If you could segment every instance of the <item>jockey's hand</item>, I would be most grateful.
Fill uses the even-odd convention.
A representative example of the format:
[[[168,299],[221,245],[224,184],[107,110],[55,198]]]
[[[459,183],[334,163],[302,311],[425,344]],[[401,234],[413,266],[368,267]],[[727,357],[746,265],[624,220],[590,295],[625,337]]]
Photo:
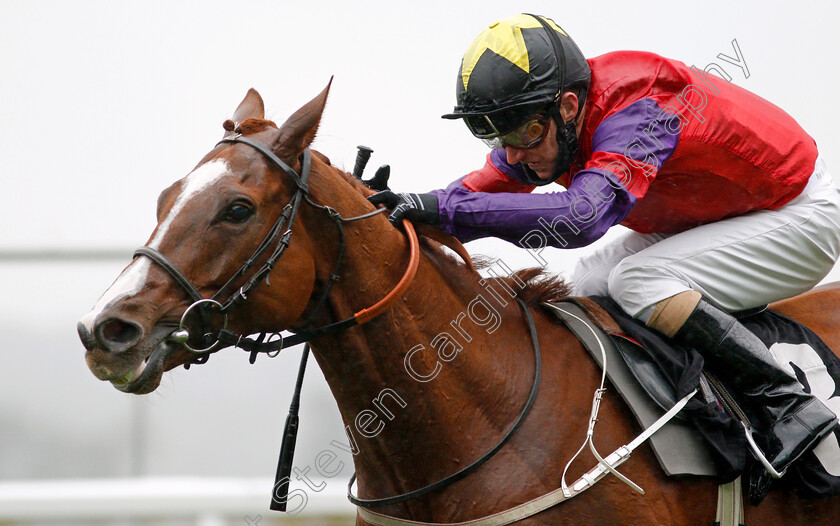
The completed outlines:
[[[370,188],[378,191],[391,190],[388,186],[388,182],[390,174],[390,165],[383,165],[377,170],[372,178],[368,180],[362,180],[362,182]]]
[[[405,193],[396,193],[389,190],[376,193],[367,199],[375,205],[383,204],[392,211],[388,218],[391,223],[399,227],[402,223],[402,219],[435,225],[439,223],[438,198],[431,194]]]

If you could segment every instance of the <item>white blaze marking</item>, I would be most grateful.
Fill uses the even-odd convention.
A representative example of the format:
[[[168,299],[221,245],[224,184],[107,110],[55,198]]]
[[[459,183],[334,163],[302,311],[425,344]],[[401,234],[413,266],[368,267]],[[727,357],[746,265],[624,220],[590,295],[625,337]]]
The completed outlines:
[[[84,316],[81,321],[85,326],[89,332],[93,333],[94,325],[95,320],[107,305],[119,298],[133,294],[139,291],[145,281],[151,261],[147,258],[139,258],[127,267],[101,297],[91,312]]]
[[[160,224],[149,246],[153,248],[158,248],[167,231],[177,216],[191,198],[211,185],[229,173],[228,166],[224,160],[215,160],[199,167],[188,175],[181,192],[167,216]],[[95,320],[107,306],[118,299],[136,294],[142,288],[146,281],[148,272],[152,262],[148,257],[140,257],[130,264],[104,293],[90,312],[82,318],[81,322],[92,333]]]
[[[167,231],[176,217],[193,196],[210,186],[229,173],[228,166],[225,160],[215,160],[199,167],[188,176],[180,194],[166,218],[161,222],[155,235],[148,245],[153,248],[158,248]]]

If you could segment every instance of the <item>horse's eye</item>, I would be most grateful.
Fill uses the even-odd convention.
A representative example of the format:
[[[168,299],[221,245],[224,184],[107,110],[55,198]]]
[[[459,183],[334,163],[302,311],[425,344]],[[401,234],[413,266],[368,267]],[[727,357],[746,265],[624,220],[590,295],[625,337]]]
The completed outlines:
[[[228,222],[235,223],[241,223],[245,221],[253,214],[253,210],[251,207],[241,203],[235,203],[227,208],[223,216],[223,219]]]

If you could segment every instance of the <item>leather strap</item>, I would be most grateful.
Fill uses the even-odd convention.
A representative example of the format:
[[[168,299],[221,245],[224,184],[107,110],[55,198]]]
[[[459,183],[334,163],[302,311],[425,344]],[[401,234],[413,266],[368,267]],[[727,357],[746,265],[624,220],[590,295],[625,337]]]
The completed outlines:
[[[510,509],[478,519],[454,523],[436,523],[407,520],[381,514],[362,508],[357,509],[359,516],[367,523],[378,526],[504,526],[522,520],[573,498],[591,487],[615,468],[627,460],[632,452],[676,415],[696,392],[695,390],[680,401],[640,435],[628,444],[619,448],[604,459],[609,468],[600,463],[571,485],[568,492],[564,492],[564,488],[558,488],[549,493]]]
[[[675,417],[696,393],[696,389],[678,402],[632,441],[603,458],[593,448],[593,452],[599,461],[597,465],[568,487],[563,480],[562,486],[551,492],[515,507],[486,517],[457,523],[434,523],[408,520],[377,513],[363,507],[357,507],[358,516],[369,524],[379,526],[504,526],[527,518],[572,498],[578,495],[591,487],[606,475],[612,473],[631,485],[643,491],[615,470],[628,459],[632,452]],[[587,436],[591,438],[598,407],[606,374],[604,370],[600,389],[596,390],[596,395]],[[563,310],[555,305],[545,304],[555,310]],[[352,477],[347,495],[353,503],[349,490],[353,482]],[[536,338],[535,329],[532,324],[532,338]]]
[[[438,481],[416,490],[396,496],[374,499],[361,499],[353,495],[352,488],[355,478],[355,473],[351,476],[347,492],[348,500],[359,508],[360,514],[363,509],[399,503],[422,496],[462,479],[476,470],[499,451],[512,436],[526,418],[535,400],[539,384],[541,372],[541,353],[535,325],[530,309],[521,299],[517,299],[527,321],[535,355],[535,371],[531,390],[528,398],[518,418],[498,443],[481,457],[463,469]]]
[[[279,167],[283,169],[301,191],[308,194],[309,190],[308,184],[301,179],[296,172],[283,161],[269,148],[265,145],[261,143],[240,135],[222,139],[218,144],[227,143],[244,143],[249,145],[258,150]],[[303,169],[302,172],[306,172],[309,170]]]
[[[377,215],[379,211],[352,218],[342,218],[333,209],[313,203],[306,197],[309,191],[308,182],[311,166],[311,152],[307,147],[301,155],[301,172],[300,176],[274,153],[268,146],[240,135],[223,138],[218,144],[229,143],[244,143],[258,150],[287,174],[291,178],[298,189],[290,202],[283,210],[267,236],[254,253],[211,298],[217,303],[232,285],[246,274],[276,241],[276,246],[263,266],[252,275],[243,286],[221,305],[222,314],[246,299],[246,293],[264,278],[268,284],[269,274],[290,243],[291,233],[300,204],[305,199],[313,206],[325,211],[336,220],[340,230],[342,221],[353,221]],[[409,238],[410,258],[406,272],[392,291],[372,306],[357,312],[351,317],[316,329],[302,331],[285,340],[281,337],[267,342],[263,342],[264,335],[254,340],[225,329],[220,330],[216,336],[216,345],[210,340],[208,349],[196,352],[200,356],[192,363],[204,363],[210,354],[231,346],[238,347],[250,352],[252,363],[258,353],[270,353],[309,341],[314,338],[340,332],[355,325],[366,323],[386,310],[403,295],[415,276],[419,263],[419,242],[412,224],[404,219],[403,226]],[[135,256],[147,256],[161,266],[186,292],[195,303],[206,300],[188,278],[158,250],[144,245],[135,251]],[[323,302],[337,276],[337,269],[341,262],[339,257],[334,276],[318,304]],[[204,326],[209,326],[209,315],[205,309],[199,309]],[[280,233],[288,221],[286,231]],[[343,233],[340,250],[343,251]]]
[[[204,299],[200,292],[195,287],[189,279],[164,256],[160,252],[153,248],[146,246],[141,246],[135,250],[134,257],[143,255],[148,257],[166,270],[170,275],[187,293],[193,301],[197,301]]]

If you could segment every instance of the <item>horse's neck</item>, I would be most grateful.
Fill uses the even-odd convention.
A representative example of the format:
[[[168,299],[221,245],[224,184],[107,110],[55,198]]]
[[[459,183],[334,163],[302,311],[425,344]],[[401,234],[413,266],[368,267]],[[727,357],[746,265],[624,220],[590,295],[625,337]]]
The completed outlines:
[[[441,254],[424,254],[416,276],[402,300],[371,322],[333,337],[321,338],[312,348],[338,403],[351,440],[359,451],[355,459],[365,494],[376,496],[390,495],[423,485],[457,471],[465,460],[478,458],[514,421],[530,390],[533,373],[533,353],[528,331],[517,303],[497,290],[498,298],[479,285],[480,277],[463,272]],[[329,296],[333,318],[339,319],[384,297],[398,282],[408,262],[408,250],[404,235],[379,218],[378,227],[349,227],[346,252],[340,280]],[[388,474],[375,472],[388,465]]]

